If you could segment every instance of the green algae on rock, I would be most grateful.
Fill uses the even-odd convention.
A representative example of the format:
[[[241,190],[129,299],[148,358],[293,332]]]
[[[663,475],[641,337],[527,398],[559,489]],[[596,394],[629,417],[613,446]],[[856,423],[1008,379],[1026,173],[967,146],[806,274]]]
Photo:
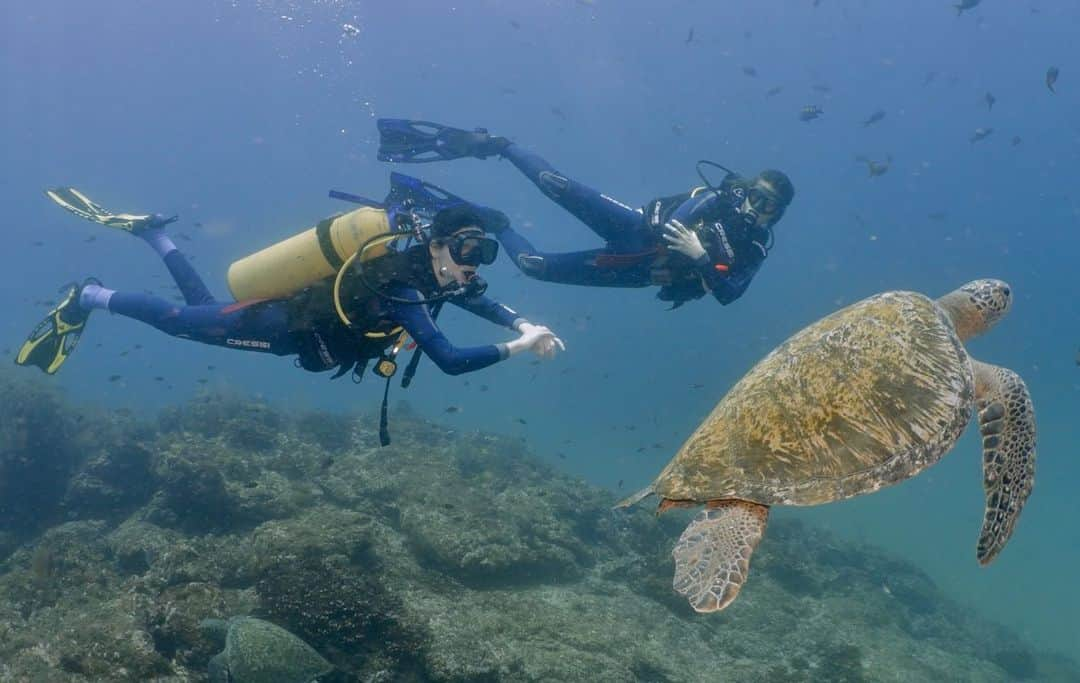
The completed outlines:
[[[262,428],[277,424],[268,450],[236,445],[253,424],[230,431],[245,414],[242,402],[204,399],[167,411],[184,429],[142,430],[134,441],[149,457],[147,496],[118,518],[91,504],[75,506],[67,519],[48,517],[38,527],[5,529],[9,555],[0,561],[0,681],[207,681],[210,660],[222,650],[198,629],[203,620],[242,615],[274,624],[302,640],[347,680],[458,683],[466,681],[701,681],[710,680],[807,682],[830,675],[847,680],[958,680],[1004,682],[1026,675],[1041,681],[1080,681],[1076,663],[1038,651],[1014,634],[951,602],[917,567],[870,547],[845,542],[812,525],[778,517],[759,553],[760,575],[753,594],[713,620],[700,620],[670,587],[669,537],[686,522],[682,512],[660,519],[646,512],[612,514],[613,495],[560,473],[529,454],[520,440],[483,433],[458,433],[410,415],[397,415],[394,445],[380,450],[371,420],[296,418],[260,406],[252,419]],[[87,427],[84,449],[48,488],[58,499],[38,501],[39,508],[61,510],[66,487],[107,444],[132,443],[136,431],[107,426],[100,434]],[[104,491],[122,488],[121,467],[92,467]],[[46,454],[10,449],[12,458],[36,457],[49,465]],[[70,415],[74,410],[59,403],[47,409]],[[349,440],[331,438],[335,429],[348,430]]]

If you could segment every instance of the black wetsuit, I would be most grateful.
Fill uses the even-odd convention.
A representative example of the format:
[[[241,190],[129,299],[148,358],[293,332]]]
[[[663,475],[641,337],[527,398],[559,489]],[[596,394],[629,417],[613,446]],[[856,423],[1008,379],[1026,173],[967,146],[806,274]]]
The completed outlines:
[[[710,292],[722,304],[730,304],[742,295],[767,255],[768,230],[748,226],[736,209],[737,199],[700,188],[691,193],[655,200],[640,211],[558,173],[548,162],[513,143],[500,152],[547,195],[606,241],[604,248],[564,253],[539,252],[523,235],[508,227],[496,235],[521,272],[539,280],[588,286],[621,287],[661,286],[659,298],[677,305]],[[689,228],[705,227],[697,230],[710,254],[698,264],[681,254],[668,250],[661,237],[662,226],[673,218]]]

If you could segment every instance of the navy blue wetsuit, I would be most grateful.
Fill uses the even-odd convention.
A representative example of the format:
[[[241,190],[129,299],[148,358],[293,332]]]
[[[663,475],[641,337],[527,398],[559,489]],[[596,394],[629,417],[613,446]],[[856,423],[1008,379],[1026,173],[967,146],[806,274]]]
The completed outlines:
[[[539,280],[588,286],[629,287],[662,286],[661,298],[679,303],[702,296],[708,290],[721,304],[729,304],[741,296],[768,253],[763,241],[748,232],[714,192],[698,192],[664,214],[660,210],[663,199],[652,203],[644,210],[638,210],[560,174],[546,160],[512,143],[502,153],[546,195],[585,224],[607,242],[603,248],[569,253],[547,253],[538,251],[524,236],[508,227],[496,236],[522,273]],[[667,220],[675,219],[689,226],[704,218],[711,222],[720,242],[710,257],[697,264],[679,254],[668,252],[658,237],[660,229]]]
[[[198,275],[177,249],[164,256],[165,263],[188,305],[179,306],[158,297],[141,293],[115,292],[109,300],[108,309],[112,312],[145,322],[170,335],[216,345],[286,356],[302,353],[304,336],[291,329],[290,306],[287,299],[236,303],[218,303]],[[428,305],[410,305],[379,300],[376,304],[379,321],[389,327],[402,326],[440,369],[449,374],[459,374],[484,368],[506,358],[508,354],[504,344],[457,348],[446,337],[432,319]],[[455,305],[499,325],[512,329],[519,318],[514,311],[486,297],[479,297],[449,301]],[[420,292],[411,288],[399,286],[387,292],[400,298],[420,300]],[[338,359],[331,355],[319,370],[330,369]]]

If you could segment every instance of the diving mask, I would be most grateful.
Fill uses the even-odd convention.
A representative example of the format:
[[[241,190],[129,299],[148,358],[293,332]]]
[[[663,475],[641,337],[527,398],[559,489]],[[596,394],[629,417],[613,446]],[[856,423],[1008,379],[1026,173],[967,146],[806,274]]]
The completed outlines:
[[[445,239],[449,252],[455,263],[464,266],[490,265],[495,262],[500,244],[495,240],[480,233],[466,233],[452,236]]]

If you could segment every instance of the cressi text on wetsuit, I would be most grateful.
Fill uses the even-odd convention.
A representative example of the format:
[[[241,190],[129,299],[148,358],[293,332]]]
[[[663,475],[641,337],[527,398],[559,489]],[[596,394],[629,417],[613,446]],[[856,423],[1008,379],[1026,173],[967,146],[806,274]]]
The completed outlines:
[[[767,255],[767,231],[748,226],[735,209],[735,202],[706,190],[655,200],[640,211],[560,174],[546,160],[512,143],[501,152],[547,196],[584,223],[606,242],[603,248],[576,252],[558,253],[539,252],[523,235],[508,227],[496,236],[523,274],[540,280],[589,286],[628,287],[661,286],[660,298],[677,304],[700,297],[708,291],[722,304],[730,304],[742,295]],[[709,252],[709,258],[698,263],[664,248],[659,231],[667,220],[676,219],[688,227],[700,225],[699,236]]]

